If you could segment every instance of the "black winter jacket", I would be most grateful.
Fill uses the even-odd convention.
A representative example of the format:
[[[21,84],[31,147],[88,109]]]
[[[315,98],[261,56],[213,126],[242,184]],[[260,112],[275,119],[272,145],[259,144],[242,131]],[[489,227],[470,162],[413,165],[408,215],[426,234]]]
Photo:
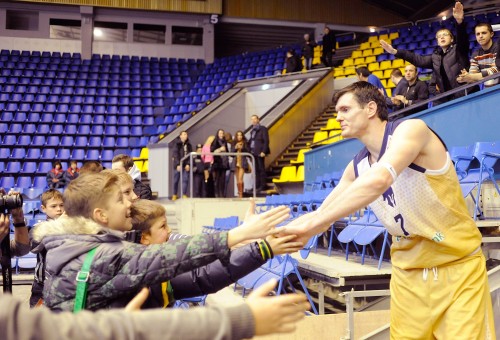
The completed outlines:
[[[179,136],[174,140],[174,144],[173,155],[172,155],[174,170],[179,164],[180,166],[180,160],[192,151],[192,146],[188,138],[184,144],[181,140]],[[189,164],[189,159],[187,159],[183,161],[183,166],[185,166]]]

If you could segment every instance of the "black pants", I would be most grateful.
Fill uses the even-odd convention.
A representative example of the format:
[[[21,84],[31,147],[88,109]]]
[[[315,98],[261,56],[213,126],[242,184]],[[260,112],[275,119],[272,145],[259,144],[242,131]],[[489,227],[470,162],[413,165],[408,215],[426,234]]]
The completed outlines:
[[[333,53],[330,51],[324,51],[322,56],[323,62],[326,68],[327,67],[333,67],[333,60],[332,62]]]
[[[265,161],[265,157],[261,157],[258,155],[254,155],[255,159],[255,184],[256,190],[265,190],[266,188],[266,180]]]
[[[193,175],[193,197],[205,197],[206,193],[205,192],[205,188],[204,175],[203,173],[199,174],[195,173]]]
[[[226,179],[225,172],[226,174],[226,169],[217,169],[213,170],[214,185],[215,197],[225,197],[225,185]]]

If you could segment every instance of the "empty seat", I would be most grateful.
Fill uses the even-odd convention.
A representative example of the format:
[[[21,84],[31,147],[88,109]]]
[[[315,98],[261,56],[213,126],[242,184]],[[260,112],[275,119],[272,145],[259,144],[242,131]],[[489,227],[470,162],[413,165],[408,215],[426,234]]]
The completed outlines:
[[[56,153],[54,148],[44,148],[42,151],[41,157],[39,158],[44,159],[51,160],[55,158]],[[63,158],[61,157],[60,157],[61,159]]]
[[[11,158],[14,159],[18,159],[20,160],[24,158],[26,154],[26,152],[24,148],[14,148],[12,151]]]
[[[49,172],[52,168],[52,162],[40,162],[36,170],[37,173],[45,173],[45,174]]]
[[[37,148],[29,148],[28,150],[25,158],[28,159],[39,159],[41,155],[41,150]],[[39,135],[38,137],[40,137]],[[0,158],[2,158],[1,156]]]
[[[22,173],[35,173],[37,169],[37,165],[36,162],[30,161],[29,162],[25,162],[22,167]]]

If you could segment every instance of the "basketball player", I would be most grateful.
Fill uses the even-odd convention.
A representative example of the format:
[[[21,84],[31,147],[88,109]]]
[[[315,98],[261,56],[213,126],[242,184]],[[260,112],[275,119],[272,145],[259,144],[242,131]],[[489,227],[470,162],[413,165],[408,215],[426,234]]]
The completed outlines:
[[[451,159],[442,140],[421,120],[411,119],[400,122],[389,122],[385,100],[376,87],[366,82],[357,82],[339,91],[334,98],[343,138],[358,138],[365,146],[348,165],[339,183],[317,211],[305,215],[286,226],[285,233],[300,235],[303,241],[328,229],[333,222],[369,205],[393,237],[391,249],[392,271],[391,288],[391,339],[493,339],[495,335],[491,301],[488,285],[484,257],[481,250],[481,234],[468,212]]]

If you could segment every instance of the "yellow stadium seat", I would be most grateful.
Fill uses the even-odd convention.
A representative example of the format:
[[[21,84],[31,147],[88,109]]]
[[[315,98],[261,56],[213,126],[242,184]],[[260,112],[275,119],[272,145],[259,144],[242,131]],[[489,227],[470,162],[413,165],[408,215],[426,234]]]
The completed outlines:
[[[282,183],[291,181],[295,179],[296,177],[296,166],[284,166],[281,171],[280,178],[276,179],[272,179],[273,183]]]
[[[346,67],[347,66],[353,66],[354,64],[354,60],[351,58],[347,58],[343,60],[343,62],[342,66]]]
[[[145,162],[144,160],[143,166],[141,172],[148,172],[149,165],[149,161],[147,159]]]
[[[304,165],[300,165],[297,169],[296,177],[292,180],[290,181],[293,182],[303,182],[305,178],[304,173]]]
[[[365,59],[363,58],[356,58],[354,61],[354,65],[356,66],[365,64]]]
[[[379,48],[380,46],[380,45],[379,41],[374,41],[370,43],[370,48],[375,49],[375,48]]]
[[[332,130],[331,132],[330,130],[328,144],[331,144],[339,141],[343,139],[343,138],[340,133],[340,131],[336,131]]]
[[[345,69],[344,74],[345,76],[354,75],[356,74],[355,69],[354,67],[349,67]]]
[[[148,148],[144,147],[146,148],[142,148],[140,153],[139,157],[133,159],[138,159],[145,160],[149,158],[148,152]]]
[[[296,160],[291,160],[290,164],[303,164],[305,159],[304,154],[309,151],[312,150],[308,148],[306,149],[300,149]]]
[[[393,83],[392,79],[389,78],[387,81],[387,85],[383,87],[385,87],[391,89],[396,87],[397,86]]]
[[[317,143],[324,140],[328,138],[328,132],[326,131],[316,131],[313,138],[313,144]]]
[[[384,73],[383,78],[385,79],[389,79],[393,70],[394,69],[388,69],[384,70]]]
[[[369,49],[363,50],[363,55],[361,56],[365,57],[368,57],[373,55],[373,51],[370,47]]]
[[[399,32],[392,32],[391,34],[390,32],[389,39],[393,40],[399,37]]]
[[[390,40],[388,35],[387,34],[383,34],[379,36],[378,39],[379,40],[383,40],[387,42],[389,40]]]
[[[386,87],[386,92],[388,97],[391,97],[392,91],[392,89],[387,89]]]
[[[143,168],[144,161],[140,160],[135,160],[134,163],[139,170],[141,172],[142,172],[142,168]]]
[[[321,128],[322,131],[339,130],[340,128],[340,123],[334,118],[329,118],[327,122],[326,126]]]
[[[392,68],[401,68],[405,66],[404,64],[404,60],[402,59],[396,59],[392,61]]]
[[[384,53],[384,51],[382,47],[376,47],[375,49],[374,47],[373,54],[375,55],[379,55]]]
[[[370,42],[363,42],[365,43],[361,43],[359,48],[360,50],[364,50],[368,48],[370,48]]]
[[[372,42],[377,41],[380,39],[376,36],[370,36],[368,40],[368,42]]]
[[[369,56],[365,58],[365,62],[368,64],[377,62],[376,61],[376,57],[374,56]]]
[[[380,79],[384,78],[383,77],[383,71],[375,71],[371,73],[376,76]]]
[[[361,57],[362,57],[362,51],[358,50],[354,50],[352,53],[351,58],[354,59]]]
[[[334,71],[334,77],[336,77],[343,76],[344,74],[344,69],[342,68],[335,68]]]
[[[380,62],[380,66],[379,69],[382,70],[390,69],[392,68],[392,64],[390,60],[385,60]]]
[[[378,70],[379,70],[379,63],[375,62],[368,64],[368,70],[371,72]]]
[[[380,79],[381,82],[384,88],[388,87],[387,86],[387,82],[386,79]]]

